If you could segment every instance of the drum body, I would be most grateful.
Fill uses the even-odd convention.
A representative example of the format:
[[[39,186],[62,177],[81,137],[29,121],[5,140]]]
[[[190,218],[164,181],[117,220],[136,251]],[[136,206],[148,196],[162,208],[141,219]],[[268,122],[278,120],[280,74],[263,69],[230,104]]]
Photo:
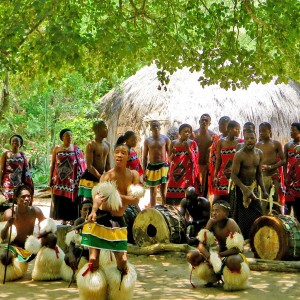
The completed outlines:
[[[127,224],[127,235],[128,243],[135,244],[132,231],[134,222],[139,212],[141,212],[141,210],[138,205],[128,205],[125,211],[124,216],[125,220]]]
[[[253,223],[250,234],[250,245],[252,250],[257,257],[264,259],[276,260],[287,259],[291,260],[300,257],[300,224],[294,217],[282,215],[276,216],[263,216],[259,218]]]
[[[185,242],[186,223],[184,218],[181,214],[175,207],[167,205],[157,205],[153,207],[146,209],[139,213],[135,220],[133,227],[133,236],[135,241],[138,246],[147,246],[152,244],[161,243],[177,243],[177,244]]]

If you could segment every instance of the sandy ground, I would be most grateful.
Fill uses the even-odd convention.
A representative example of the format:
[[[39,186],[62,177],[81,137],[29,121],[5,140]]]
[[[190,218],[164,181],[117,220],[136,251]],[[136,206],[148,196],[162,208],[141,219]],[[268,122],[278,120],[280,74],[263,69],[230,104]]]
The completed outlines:
[[[206,288],[193,276],[192,281],[197,287],[193,289],[189,282],[189,277],[190,271],[184,253],[164,253],[164,254],[145,256],[128,255],[129,261],[135,266],[138,276],[135,288],[135,293],[133,299],[152,299],[156,300],[177,299],[183,299],[187,300],[198,299],[251,299],[255,300],[264,299],[300,299],[300,273],[258,272],[252,271],[249,280],[249,287],[246,291],[232,292],[225,292],[221,286],[217,286],[212,288]],[[28,270],[22,279],[15,282],[8,282],[4,285],[0,284],[0,299],[13,299],[17,300],[32,299],[55,299],[59,300],[70,299],[78,299],[78,292],[75,282],[69,289],[67,282],[58,281],[52,282],[37,282],[31,280],[32,261]],[[34,204],[40,206],[46,215],[49,211],[49,200],[42,200],[38,199]]]

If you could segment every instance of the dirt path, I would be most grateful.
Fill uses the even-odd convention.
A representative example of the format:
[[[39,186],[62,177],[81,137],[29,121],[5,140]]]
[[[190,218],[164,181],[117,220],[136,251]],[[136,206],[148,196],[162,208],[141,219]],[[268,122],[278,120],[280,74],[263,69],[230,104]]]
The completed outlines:
[[[148,299],[159,300],[176,299],[180,300],[205,299],[248,299],[252,300],[269,299],[300,299],[300,273],[257,272],[252,271],[249,282],[249,289],[238,292],[226,292],[219,286],[212,288],[205,288],[200,282],[193,278],[193,282],[198,287],[192,288],[189,282],[189,270],[183,253],[168,253],[163,255],[139,256],[129,255],[129,261],[135,265],[138,274],[138,278],[135,289],[135,294],[133,299]],[[59,281],[55,282],[37,282],[30,280],[30,268],[23,279],[15,282],[9,282],[4,285],[0,284],[0,299],[13,299],[17,300],[34,299],[46,300],[51,299],[61,300],[70,299],[78,299],[78,291],[74,283],[71,288],[67,288],[68,283]]]
[[[238,292],[225,292],[221,286],[210,288],[206,288],[198,281],[193,277],[192,281],[196,285],[195,289],[191,287],[189,280],[189,270],[184,253],[164,253],[164,254],[145,256],[128,255],[130,262],[135,266],[138,276],[133,299],[146,300],[144,299],[163,300],[175,299],[179,300],[208,299],[248,299],[252,300],[277,299],[300,299],[300,273],[258,272],[252,271],[249,280],[249,289]],[[23,279],[15,282],[9,282],[4,285],[0,284],[0,299],[25,300],[29,299],[52,300],[78,299],[78,291],[75,284],[68,288],[68,283],[60,281],[52,282],[36,282],[31,280],[32,261],[28,270]],[[40,206],[47,217],[50,201],[37,199],[34,204]]]

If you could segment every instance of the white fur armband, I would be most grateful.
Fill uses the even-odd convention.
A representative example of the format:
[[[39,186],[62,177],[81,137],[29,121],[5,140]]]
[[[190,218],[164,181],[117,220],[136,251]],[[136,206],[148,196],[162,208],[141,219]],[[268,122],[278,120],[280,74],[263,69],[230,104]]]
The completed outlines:
[[[81,240],[82,238],[80,234],[75,232],[74,230],[69,232],[66,235],[65,242],[67,246],[70,246],[70,244],[72,241],[75,245],[80,246],[81,244]]]
[[[11,230],[11,237],[10,241],[13,241],[17,236],[17,230],[14,224],[13,226],[12,224],[11,228],[8,229],[6,238],[3,241],[1,238],[1,234],[0,237],[0,242],[7,242],[9,237],[10,231]],[[6,221],[4,222],[0,222],[0,233],[3,230],[6,225],[7,222]]]
[[[119,193],[116,186],[116,182],[110,182],[106,181],[108,182],[102,182],[96,185],[92,190],[92,195],[93,199],[97,194],[101,194],[103,197],[107,198],[107,205],[114,211],[118,211],[122,206],[122,201]]]
[[[138,185],[134,185],[132,184],[128,187],[127,191],[127,194],[131,196],[133,196],[139,199],[143,197],[145,195],[145,191],[144,187],[141,186],[137,184]]]
[[[217,252],[211,251],[210,254],[210,262],[213,267],[214,272],[216,273],[220,272],[222,265],[222,261]]]
[[[34,254],[37,254],[39,250],[40,250],[42,246],[41,244],[41,240],[36,237],[32,235],[28,236],[25,242],[25,249],[30,252]]]
[[[204,228],[205,229],[201,229],[197,236],[197,238],[200,242],[205,244],[207,245],[211,245],[215,242],[215,238],[214,234],[210,231]]]
[[[241,251],[243,251],[244,239],[242,234],[237,232],[233,233],[235,234],[231,233],[230,233],[228,237],[226,239],[226,245],[227,249],[237,248],[238,249]]]
[[[40,232],[43,233],[41,232],[46,232],[51,233],[49,232],[56,233],[57,229],[57,228],[56,224],[54,220],[50,218],[48,218],[46,219],[41,222],[40,221],[39,227],[40,225]]]

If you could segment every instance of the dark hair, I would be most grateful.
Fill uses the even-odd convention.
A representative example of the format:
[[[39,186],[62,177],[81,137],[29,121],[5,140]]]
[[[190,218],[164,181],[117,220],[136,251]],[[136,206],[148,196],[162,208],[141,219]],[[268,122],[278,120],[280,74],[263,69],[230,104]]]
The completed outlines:
[[[14,201],[17,201],[17,198],[22,194],[20,193],[24,190],[30,191],[29,192],[32,198],[33,194],[33,191],[29,186],[24,184],[21,184],[15,188],[14,191]]]
[[[247,121],[249,122],[244,123],[243,127],[247,126],[251,126],[255,128],[255,127],[254,123]]]
[[[214,205],[218,205],[225,209],[225,211],[226,209],[228,213],[230,212],[231,208],[228,202],[224,200],[218,200],[214,202],[213,205],[214,207]]]
[[[208,116],[211,121],[211,116],[209,114],[205,113],[204,115],[203,113],[200,117],[199,121],[200,121],[202,117],[206,116],[207,118]]]
[[[102,120],[97,120],[93,122],[93,124],[92,128],[94,132],[98,129],[97,128],[101,127],[105,127],[106,125],[106,123]]]
[[[292,127],[296,127],[299,132],[300,130],[300,123],[298,122],[294,122],[291,124]]]
[[[131,131],[126,131],[124,135],[122,136],[124,136],[124,140],[126,141],[130,138],[135,135],[135,132]]]
[[[10,137],[9,143],[11,144],[12,139],[16,137],[20,140],[21,148],[23,145],[23,140],[22,136],[21,136],[17,134],[13,135]]]
[[[227,126],[228,131],[229,130],[235,128],[236,127],[240,127],[240,125],[237,121],[233,120],[229,121],[229,122]]]
[[[190,129],[192,133],[192,126],[186,123],[185,123],[181,125],[180,125],[179,129],[179,133],[185,128],[190,128]]]
[[[62,140],[64,134],[69,131],[71,132],[73,131],[67,128],[61,130],[59,135],[61,140]]]
[[[267,122],[263,122],[259,125],[259,129],[261,127],[265,127],[269,130],[271,131],[271,124]]]
[[[244,135],[249,134],[254,134],[256,137],[256,132],[250,129],[245,130],[243,131]]]
[[[125,142],[125,140],[124,135],[120,135],[118,139],[117,140],[116,145],[115,143],[114,149],[115,149],[120,146],[126,146],[128,149],[128,153],[130,152],[130,148]]]
[[[230,117],[226,116],[222,116],[219,120],[218,123],[223,122],[229,122],[231,120]]]

